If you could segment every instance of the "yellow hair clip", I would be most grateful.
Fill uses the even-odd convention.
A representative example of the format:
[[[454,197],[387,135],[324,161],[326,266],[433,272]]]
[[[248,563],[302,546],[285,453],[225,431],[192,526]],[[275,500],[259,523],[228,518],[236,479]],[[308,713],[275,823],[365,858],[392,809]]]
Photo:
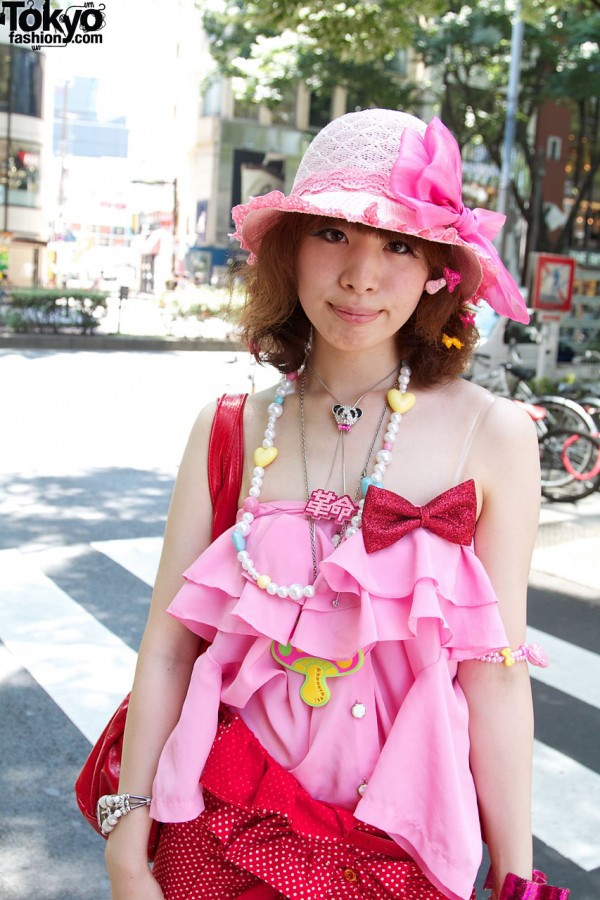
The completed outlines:
[[[461,350],[464,345],[459,339],[455,337],[451,337],[444,332],[441,339],[444,345],[449,349],[453,347]]]

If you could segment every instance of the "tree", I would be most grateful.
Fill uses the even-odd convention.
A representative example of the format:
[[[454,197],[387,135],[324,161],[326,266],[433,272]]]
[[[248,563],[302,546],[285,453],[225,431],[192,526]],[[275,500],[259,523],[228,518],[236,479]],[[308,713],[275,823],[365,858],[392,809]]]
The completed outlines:
[[[414,105],[415,87],[397,69],[398,51],[411,46],[417,15],[434,15],[447,5],[441,0],[423,0],[417,8],[412,0],[342,0],[338,4],[327,0],[254,0],[248,2],[237,0],[198,0],[203,16],[203,23],[211,41],[211,51],[221,73],[237,79],[237,93],[240,98],[273,106],[280,102],[287,85],[302,79],[315,95],[330,94],[334,86],[345,86],[351,89],[355,106],[379,105],[396,108]]]
[[[545,220],[541,217],[537,249],[561,250],[569,243],[573,225],[583,200],[588,197],[600,164],[600,50],[598,44],[600,33],[600,12],[595,3],[564,0],[560,7],[532,1],[524,9],[525,18],[516,141],[524,166],[515,170],[511,185],[516,204],[529,227],[539,212],[531,199],[539,162],[535,151],[533,123],[542,104],[549,100],[570,104],[574,112],[574,131],[572,173],[572,205],[569,217],[551,247]],[[482,144],[494,164],[500,169],[506,110],[506,96],[511,46],[511,20],[504,1],[485,0],[469,8],[458,3],[443,15],[421,24],[415,37],[416,46],[426,62],[440,77],[439,93],[443,118],[462,146]]]
[[[463,148],[480,146],[494,165],[500,170],[506,114],[506,98],[511,48],[511,18],[515,0],[478,0],[472,3],[425,0],[416,5],[412,0],[301,0],[198,0],[219,72],[236,78],[238,97],[276,107],[289,85],[302,79],[315,95],[328,95],[336,85],[349,87],[354,108],[375,105],[417,111],[424,100],[440,105],[442,117]],[[516,143],[522,163],[516,168],[511,185],[516,205],[529,226],[536,215],[531,197],[538,166],[531,127],[542,104],[550,99],[573,106],[573,113],[572,208],[553,248],[541,216],[538,249],[561,249],[569,243],[574,222],[585,199],[590,197],[600,161],[600,0],[561,0],[560,4],[539,0],[522,0],[525,21]],[[413,47],[427,65],[431,81],[412,84],[396,65],[399,50]]]

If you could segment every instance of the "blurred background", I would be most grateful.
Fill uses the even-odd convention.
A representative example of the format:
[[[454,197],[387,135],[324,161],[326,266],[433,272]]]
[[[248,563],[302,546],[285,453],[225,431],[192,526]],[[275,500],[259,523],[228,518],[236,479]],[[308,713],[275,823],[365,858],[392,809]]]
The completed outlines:
[[[131,310],[125,330],[224,337],[228,330],[216,323],[226,301],[223,287],[228,269],[240,251],[232,240],[231,206],[273,189],[289,190],[300,158],[311,137],[334,116],[373,105],[406,109],[426,119],[439,114],[456,136],[463,154],[466,203],[498,209],[509,217],[498,250],[526,292],[536,252],[565,254],[576,261],[572,307],[556,331],[550,366],[600,349],[600,142],[599,0],[564,0],[560,5],[534,0],[486,0],[468,5],[428,0],[415,9],[407,0],[344,3],[219,0],[125,0],[68,7],[31,1],[27,7],[5,1],[0,19],[0,260],[4,328],[13,331],[67,329],[121,331]]]
[[[0,896],[9,900],[109,900],[102,841],[78,814],[72,787],[91,745],[130,686],[158,560],[172,486],[190,428],[200,408],[221,393],[262,389],[275,380],[273,371],[256,366],[239,346],[227,311],[228,273],[242,252],[232,238],[231,206],[274,189],[289,190],[303,150],[322,126],[343,113],[372,106],[406,109],[428,120],[439,114],[461,146],[467,205],[500,210],[509,218],[497,248],[533,306],[531,325],[511,324],[484,307],[477,313],[483,374],[503,376],[489,388],[504,394],[504,364],[515,354],[556,392],[585,390],[600,411],[600,0],[483,0],[466,4],[444,0],[168,0],[91,0],[69,7],[60,0],[0,0],[0,548]],[[531,672],[536,716],[533,807],[535,864],[572,889],[573,900],[600,898],[600,653],[600,492],[543,501],[529,587],[529,638],[545,646],[552,666]],[[540,257],[555,260],[572,276],[567,309],[550,309],[537,308],[536,273]]]

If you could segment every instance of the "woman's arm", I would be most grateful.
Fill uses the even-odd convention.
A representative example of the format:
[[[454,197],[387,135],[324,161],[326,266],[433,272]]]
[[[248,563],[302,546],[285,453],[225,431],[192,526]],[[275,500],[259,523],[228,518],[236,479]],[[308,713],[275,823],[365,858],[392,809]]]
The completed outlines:
[[[484,836],[490,852],[494,881],[493,898],[498,898],[505,875],[510,871],[530,880],[532,872],[531,781],[533,730],[532,700],[527,663],[510,666],[473,661],[460,663],[458,677],[468,702],[470,719],[471,764],[475,782]],[[525,639],[527,581],[539,518],[540,490],[539,455],[534,427],[527,415],[510,401],[497,400],[490,411],[473,449],[473,463],[483,494],[482,510],[476,527],[475,550],[487,571],[499,600],[499,607],[511,649],[515,650]]]
[[[199,647],[199,638],[166,613],[166,609],[183,583],[182,573],[211,542],[212,509],[207,480],[208,441],[215,408],[212,404],[201,412],[191,432],[179,469],[170,505],[161,557],[147,622],[140,648],[125,730],[119,791],[140,795],[150,795],[160,753],[179,716]],[[106,857],[113,893],[113,900],[132,900],[163,896],[148,867],[146,851],[151,823],[147,809],[141,809],[121,819],[107,842]]]

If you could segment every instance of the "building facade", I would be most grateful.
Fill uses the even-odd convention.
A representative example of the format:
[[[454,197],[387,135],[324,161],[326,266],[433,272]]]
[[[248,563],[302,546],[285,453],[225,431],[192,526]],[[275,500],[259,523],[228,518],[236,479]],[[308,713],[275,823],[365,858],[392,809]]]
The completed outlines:
[[[43,53],[9,44],[4,26],[0,31],[0,274],[2,281],[17,286],[36,286],[42,279],[44,249],[47,243],[48,231],[42,200],[43,192],[45,131],[44,110],[44,80],[45,58]]]

